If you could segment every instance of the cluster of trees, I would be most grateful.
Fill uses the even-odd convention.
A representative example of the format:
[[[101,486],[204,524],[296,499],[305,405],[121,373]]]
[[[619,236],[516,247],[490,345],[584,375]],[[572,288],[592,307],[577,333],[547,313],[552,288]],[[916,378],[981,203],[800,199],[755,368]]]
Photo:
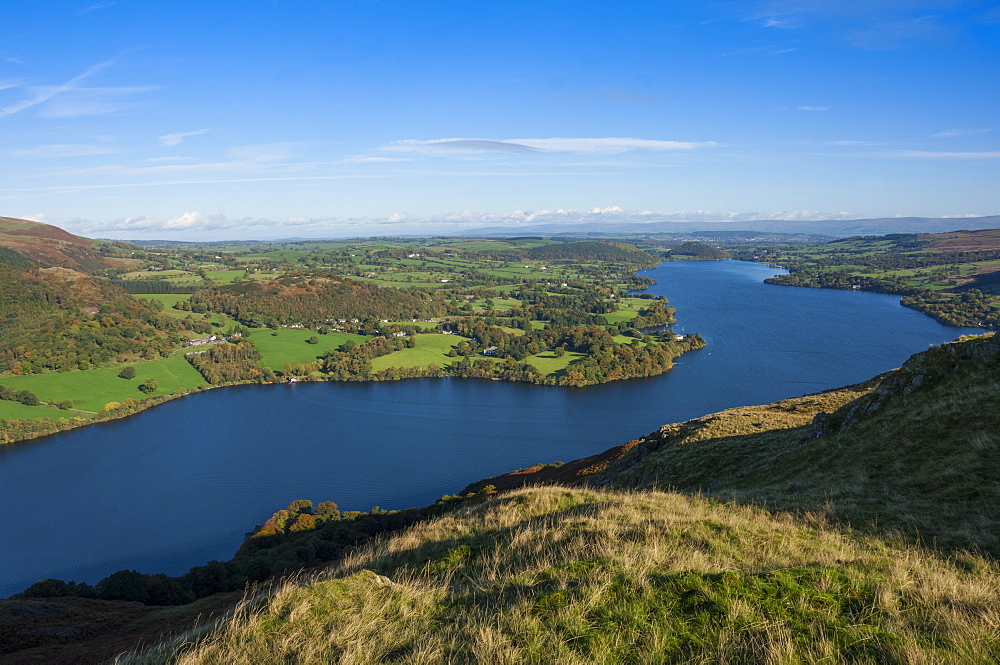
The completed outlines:
[[[634,330],[641,330],[662,327],[674,323],[675,308],[667,305],[667,301],[664,296],[660,296],[651,301],[649,305],[640,309],[636,317],[623,323],[630,328]]]
[[[287,533],[292,533],[314,529],[329,521],[344,519],[353,519],[360,516],[360,512],[349,512],[342,515],[336,503],[329,501],[321,502],[314,508],[312,500],[299,499],[291,502],[287,508],[277,511],[266,521],[261,525],[257,525],[249,535],[250,539],[270,536]],[[378,514],[378,510],[374,507],[371,514]]]
[[[29,270],[35,267],[35,262],[12,249],[5,247],[0,247],[0,264],[4,264],[11,268],[18,270]]]
[[[36,406],[42,403],[35,394],[27,390],[15,390],[6,386],[0,385],[0,400],[13,401],[21,403],[28,406]]]
[[[185,339],[183,323],[161,314],[159,303],[135,299],[103,279],[81,276],[69,279],[43,272],[28,273],[0,264],[0,370],[23,374],[81,369],[138,358],[152,359],[169,355]]]
[[[704,346],[704,342],[699,335],[689,335],[681,341],[662,341],[643,345],[637,340],[628,345],[609,344],[599,339],[594,342],[600,346],[591,346],[586,357],[568,367],[565,375],[560,378],[559,385],[577,386],[590,385],[631,378],[653,376],[664,373],[672,367],[674,359],[684,353]]]
[[[545,377],[532,364],[516,361],[509,356],[502,360],[496,361],[485,358],[476,358],[464,357],[448,366],[447,371],[449,375],[466,378],[491,378],[515,381],[522,381],[540,384],[547,382]]]
[[[203,376],[208,383],[215,384],[238,382],[268,382],[276,379],[273,371],[260,365],[262,356],[251,338],[243,338],[234,343],[222,342],[211,346],[205,351],[186,354],[187,359]]]
[[[184,575],[172,577],[161,574],[150,575],[126,570],[116,572],[93,585],[50,579],[39,581],[17,596],[33,598],[69,596],[137,602],[149,605],[171,605],[184,604],[220,592],[243,591],[249,582],[262,581],[277,575],[337,559],[348,549],[459,507],[469,500],[471,494],[466,497],[446,497],[430,507],[387,512],[374,506],[369,512],[347,511],[341,513],[333,502],[322,502],[313,509],[310,500],[296,501],[250,533],[234,558],[226,562],[214,561],[192,568]]]
[[[656,258],[630,244],[610,241],[579,241],[581,242],[558,243],[534,247],[525,251],[524,255],[531,259],[551,261],[584,261],[619,264],[623,264],[635,267],[654,267],[660,263]]]
[[[49,418],[41,418],[37,419],[0,419],[0,445],[38,437],[69,429],[83,422],[81,418],[73,418],[69,419],[61,418],[56,421]]]
[[[730,258],[730,255],[726,252],[701,242],[685,242],[678,246],[667,251],[666,255],[669,260],[724,260]]]
[[[332,320],[353,319],[378,322],[381,318],[394,321],[415,318],[427,318],[444,315],[450,311],[447,304],[422,291],[385,288],[323,273],[291,279],[211,287],[194,294],[191,299],[192,308],[201,303],[211,311],[222,312],[251,327],[274,327],[299,323],[314,327],[325,324]]]
[[[113,277],[109,279],[111,283],[132,294],[193,294],[205,285],[176,284],[164,279],[125,279]]]
[[[414,340],[409,337],[374,337],[361,344],[356,344],[353,340],[349,340],[336,349],[328,350],[321,358],[321,370],[328,375],[331,380],[346,381],[365,379],[370,377],[372,373],[372,366],[371,362],[374,358],[386,355],[407,348],[413,348]]]
[[[957,326],[983,327],[993,329],[1000,329],[1000,300],[975,289],[958,294],[927,291],[901,298],[901,304],[926,314],[946,325]]]

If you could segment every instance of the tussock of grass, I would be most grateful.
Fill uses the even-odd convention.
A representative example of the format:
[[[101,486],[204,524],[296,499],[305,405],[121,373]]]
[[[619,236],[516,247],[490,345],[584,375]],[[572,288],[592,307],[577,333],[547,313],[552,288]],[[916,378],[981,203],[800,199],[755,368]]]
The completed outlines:
[[[758,663],[847,662],[870,663],[995,662],[1000,656],[1000,592],[995,564],[972,555],[949,561],[920,550],[852,536],[826,526],[820,516],[807,521],[775,516],[756,508],[661,492],[624,493],[562,488],[535,488],[514,492],[439,518],[357,552],[315,579],[287,584],[256,608],[238,613],[227,625],[171,657],[177,663],[531,663]]]

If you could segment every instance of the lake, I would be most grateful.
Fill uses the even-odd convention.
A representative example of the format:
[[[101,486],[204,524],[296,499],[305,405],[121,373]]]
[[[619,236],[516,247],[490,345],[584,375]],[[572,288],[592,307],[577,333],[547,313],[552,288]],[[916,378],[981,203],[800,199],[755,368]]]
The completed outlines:
[[[659,280],[649,291],[665,295],[677,309],[676,331],[700,332],[709,346],[682,357],[670,374],[579,389],[547,387],[484,380],[422,379],[391,383],[326,383],[232,387],[191,395],[128,418],[0,448],[0,521],[6,530],[0,557],[0,597],[20,591],[42,577],[92,582],[120,569],[178,574],[210,560],[231,558],[248,530],[294,499],[333,500],[343,509],[422,507],[479,479],[537,463],[580,458],[649,433],[661,425],[740,405],[763,403],[858,382],[899,365],[914,352],[974,331],[947,327],[898,304],[898,297],[855,291],[839,291],[764,285],[762,280],[780,271],[760,264],[726,262],[672,262],[642,273]]]

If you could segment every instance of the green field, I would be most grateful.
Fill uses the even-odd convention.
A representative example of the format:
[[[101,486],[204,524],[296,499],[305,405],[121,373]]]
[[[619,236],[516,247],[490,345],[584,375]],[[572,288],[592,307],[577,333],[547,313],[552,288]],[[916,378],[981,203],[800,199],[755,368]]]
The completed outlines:
[[[190,299],[190,294],[135,294],[134,297],[149,300],[154,300],[163,303],[164,308],[161,313],[176,318],[185,318],[191,314],[191,312],[175,309],[174,306],[179,301]]]
[[[164,306],[165,313],[171,313],[166,310],[172,309],[176,303],[190,298],[190,294],[135,294],[134,297],[149,300],[153,300],[161,302]],[[191,312],[182,312],[175,310],[181,315],[185,316]]]
[[[166,270],[146,271],[145,270],[132,272],[121,275],[125,279],[168,279],[182,277],[189,277],[193,274],[185,270],[177,269],[170,269]]]
[[[98,412],[109,402],[123,400],[127,398],[139,399],[148,396],[138,390],[138,386],[147,378],[156,379],[159,388],[153,395],[168,395],[176,390],[208,385],[199,372],[192,367],[181,354],[172,357],[148,362],[130,364],[136,369],[136,378],[128,380],[117,377],[121,367],[19,376],[7,375],[0,378],[0,383],[16,390],[28,390],[36,394],[40,400],[47,402],[71,400],[75,409]]]
[[[241,269],[230,269],[226,270],[208,270],[205,272],[206,276],[216,284],[229,284],[235,282],[244,278],[246,271]]]
[[[635,318],[640,310],[648,306],[649,301],[645,299],[635,298],[621,298],[618,303],[618,310],[610,314],[605,314],[604,317],[609,324],[617,323]]]
[[[574,361],[585,357],[585,354],[573,352],[565,352],[561,358],[555,356],[554,352],[550,351],[530,356],[526,360],[544,374],[548,375],[557,373],[563,371]]]
[[[406,349],[376,358],[372,362],[372,371],[378,371],[392,367],[406,368],[425,367],[433,363],[443,367],[457,359],[445,354],[467,338],[457,335],[426,334],[414,336],[415,347]]]
[[[406,321],[385,322],[382,325],[386,326],[401,325],[418,327],[424,330],[432,330],[437,327],[438,323],[434,321],[419,321],[413,322],[408,320]]]
[[[615,335],[613,338],[616,343],[621,344],[630,345],[636,341],[642,346],[646,346],[646,343],[641,341],[636,338],[625,335]]]
[[[269,330],[260,330],[252,332],[250,336],[256,343],[258,349],[264,357],[262,364],[276,371],[281,371],[286,363],[290,364],[307,363],[315,361],[329,349],[335,349],[349,339],[361,344],[366,338],[360,335],[336,332],[323,335],[311,330],[299,329],[280,329],[275,331]],[[309,344],[306,340],[314,336],[320,340],[317,344]],[[278,332],[276,336],[271,333]]]
[[[57,419],[61,417],[70,417],[80,415],[84,415],[73,411],[60,410],[49,406],[27,406],[18,402],[4,400],[0,400],[0,419],[36,419],[46,417]]]

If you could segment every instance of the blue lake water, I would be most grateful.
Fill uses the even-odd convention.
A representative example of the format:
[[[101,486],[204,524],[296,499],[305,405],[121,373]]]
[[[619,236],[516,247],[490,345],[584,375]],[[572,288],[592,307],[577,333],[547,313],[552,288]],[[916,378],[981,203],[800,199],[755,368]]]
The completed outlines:
[[[0,447],[0,521],[5,529],[0,551],[0,596],[7,596],[44,577],[91,582],[120,569],[178,574],[210,560],[231,558],[248,529],[294,499],[335,500],[343,509],[398,508],[426,505],[479,479],[536,463],[580,458],[648,433],[662,425],[734,406],[767,402],[858,382],[897,366],[915,352],[973,331],[947,327],[899,305],[896,297],[869,293],[774,286],[761,282],[777,270],[757,263],[727,262],[672,262],[642,273],[659,280],[649,291],[664,295],[678,308],[676,329],[702,333],[709,346],[683,357],[668,375],[578,389],[544,387],[485,380],[421,379],[392,383],[244,386],[214,390],[179,399],[122,421],[96,425],[34,441]]]

